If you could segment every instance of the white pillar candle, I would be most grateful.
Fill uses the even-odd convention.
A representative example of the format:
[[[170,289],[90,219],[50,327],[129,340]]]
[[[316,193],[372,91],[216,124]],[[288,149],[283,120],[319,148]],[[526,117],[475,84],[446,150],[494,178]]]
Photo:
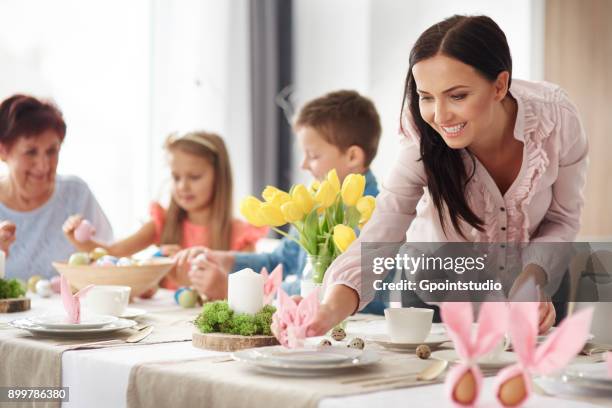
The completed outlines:
[[[0,250],[0,279],[3,279],[5,276],[5,255],[4,251]]]
[[[247,268],[230,274],[228,282],[228,306],[236,313],[244,313],[253,315],[259,312],[263,306],[264,281],[263,276],[255,272],[251,268]]]

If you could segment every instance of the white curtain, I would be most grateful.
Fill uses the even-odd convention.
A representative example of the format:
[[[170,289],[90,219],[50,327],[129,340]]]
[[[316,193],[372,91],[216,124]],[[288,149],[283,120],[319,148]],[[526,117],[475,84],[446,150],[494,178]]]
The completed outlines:
[[[0,5],[0,99],[16,93],[29,93],[39,97],[53,98],[64,112],[68,130],[59,165],[59,173],[80,175],[90,185],[111,221],[118,237],[128,234],[148,217],[148,203],[163,196],[167,190],[169,177],[162,145],[167,133],[176,130],[204,129],[219,132],[225,139],[229,148],[235,176],[235,197],[242,197],[250,191],[251,152],[247,22],[248,18],[248,0],[169,1],[155,0],[113,0],[84,2],[65,0],[3,0]]]

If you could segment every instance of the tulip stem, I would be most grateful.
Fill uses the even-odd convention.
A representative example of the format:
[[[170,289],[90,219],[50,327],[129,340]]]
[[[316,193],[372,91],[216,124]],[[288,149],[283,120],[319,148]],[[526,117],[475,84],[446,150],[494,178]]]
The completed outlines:
[[[302,244],[301,242],[294,237],[275,227],[272,227],[272,231],[273,230],[286,238],[292,240],[308,253],[307,249]]]

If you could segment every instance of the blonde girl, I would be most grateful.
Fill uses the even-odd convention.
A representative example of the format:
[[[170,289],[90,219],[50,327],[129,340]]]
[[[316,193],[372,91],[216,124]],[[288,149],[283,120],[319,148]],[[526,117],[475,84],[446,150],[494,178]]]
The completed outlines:
[[[253,250],[256,241],[266,233],[265,229],[253,227],[246,223],[232,217],[232,174],[228,154],[222,138],[215,134],[204,132],[191,132],[183,135],[170,134],[165,144],[172,176],[171,200],[167,210],[154,201],[150,207],[151,220],[146,223],[133,235],[109,245],[91,240],[82,243],[75,239],[74,232],[83,218],[79,215],[70,216],[64,224],[64,234],[79,251],[91,251],[97,247],[103,248],[111,255],[118,257],[130,256],[154,244],[159,245],[163,255],[172,256],[182,249],[194,246],[206,246],[214,249],[243,251]],[[173,289],[180,285],[189,285],[187,271],[174,270],[166,278],[163,286]]]

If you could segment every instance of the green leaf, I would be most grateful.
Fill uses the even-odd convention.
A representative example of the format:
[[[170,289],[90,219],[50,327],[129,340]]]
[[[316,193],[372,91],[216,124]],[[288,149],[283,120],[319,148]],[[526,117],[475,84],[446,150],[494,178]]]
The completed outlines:
[[[308,253],[312,255],[317,255],[317,237],[319,229],[319,218],[316,209],[314,209],[307,215],[304,221],[302,238],[302,242]]]
[[[346,218],[347,222],[346,224],[352,228],[357,228],[361,215],[359,211],[358,211],[356,207],[348,207],[346,213]]]
[[[334,221],[334,225],[342,224],[344,221],[345,215],[345,211],[342,199],[340,195],[339,194],[338,200],[336,206],[336,211]]]

